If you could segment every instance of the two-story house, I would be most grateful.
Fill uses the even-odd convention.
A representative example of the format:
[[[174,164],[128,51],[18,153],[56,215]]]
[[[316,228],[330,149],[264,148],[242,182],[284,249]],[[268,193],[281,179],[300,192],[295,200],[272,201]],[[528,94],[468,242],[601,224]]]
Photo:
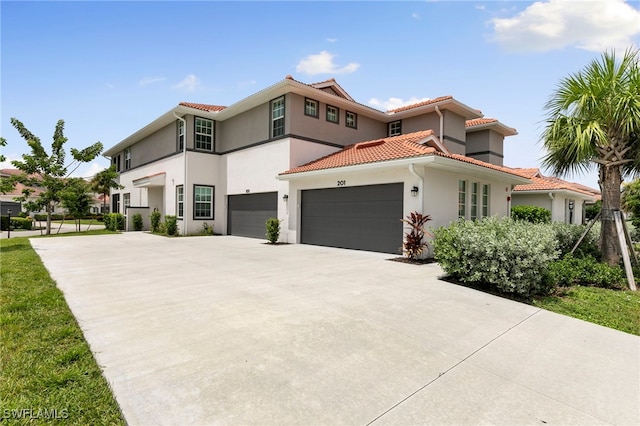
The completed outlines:
[[[164,215],[177,215],[181,233],[196,233],[206,221],[217,233],[264,238],[266,218],[276,217],[282,220],[281,240],[290,242],[398,253],[403,239],[402,218],[415,210],[432,216],[431,226],[445,225],[460,217],[472,219],[491,215],[508,216],[511,192],[514,185],[531,183],[527,177],[515,170],[503,166],[503,141],[505,136],[515,135],[517,131],[448,96],[384,112],[358,103],[333,79],[315,84],[305,84],[289,77],[228,107],[190,103],[181,103],[105,152],[120,173],[119,183],[125,188],[111,193],[112,212],[142,212],[148,225],[148,214],[156,209]]]

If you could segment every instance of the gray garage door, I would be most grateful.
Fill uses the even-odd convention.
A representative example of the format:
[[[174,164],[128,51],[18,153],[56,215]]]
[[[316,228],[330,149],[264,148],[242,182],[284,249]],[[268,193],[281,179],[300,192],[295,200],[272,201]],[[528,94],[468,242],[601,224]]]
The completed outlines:
[[[403,239],[403,183],[326,189],[302,191],[301,210],[301,243],[389,253],[400,253]]]
[[[277,192],[270,192],[268,193],[263,193],[236,195],[230,195],[228,198],[228,234],[232,235],[257,238],[265,238],[266,229],[265,224],[266,220],[271,217],[277,217]]]

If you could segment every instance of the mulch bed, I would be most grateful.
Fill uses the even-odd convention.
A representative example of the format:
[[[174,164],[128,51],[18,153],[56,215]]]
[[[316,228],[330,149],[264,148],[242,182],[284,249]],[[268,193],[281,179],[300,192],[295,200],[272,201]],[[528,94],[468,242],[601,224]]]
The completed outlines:
[[[416,265],[422,265],[435,263],[435,260],[433,258],[421,259],[413,259],[405,257],[394,257],[396,258],[386,259],[388,260],[402,263],[406,263]]]

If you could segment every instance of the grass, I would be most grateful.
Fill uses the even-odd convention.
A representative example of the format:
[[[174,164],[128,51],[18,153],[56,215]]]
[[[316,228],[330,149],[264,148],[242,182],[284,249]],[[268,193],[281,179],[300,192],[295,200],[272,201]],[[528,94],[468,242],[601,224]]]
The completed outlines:
[[[555,295],[534,299],[533,305],[550,311],[580,319],[636,335],[640,335],[640,292],[627,290],[617,290],[577,286],[559,290]]]
[[[45,423],[62,422],[73,425],[125,425],[124,419],[108,385],[101,372],[79,327],[62,294],[26,238],[0,239],[0,330],[1,361],[0,380],[0,420],[8,424]]]

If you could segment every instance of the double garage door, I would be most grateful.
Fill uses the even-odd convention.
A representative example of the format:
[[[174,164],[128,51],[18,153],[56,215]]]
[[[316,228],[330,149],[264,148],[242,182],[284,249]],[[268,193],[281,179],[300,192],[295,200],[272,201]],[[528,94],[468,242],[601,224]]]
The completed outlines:
[[[301,209],[301,243],[325,246],[390,253],[401,253],[403,234],[403,183],[310,190],[302,190]]]
[[[228,200],[228,234],[231,235],[266,239],[266,219],[273,217],[277,217],[277,192],[270,192],[268,193],[245,194],[239,195],[229,195]]]

